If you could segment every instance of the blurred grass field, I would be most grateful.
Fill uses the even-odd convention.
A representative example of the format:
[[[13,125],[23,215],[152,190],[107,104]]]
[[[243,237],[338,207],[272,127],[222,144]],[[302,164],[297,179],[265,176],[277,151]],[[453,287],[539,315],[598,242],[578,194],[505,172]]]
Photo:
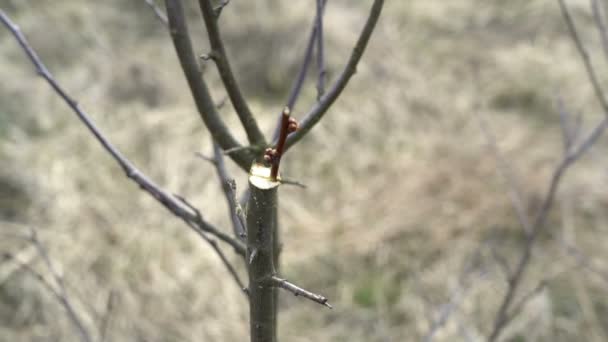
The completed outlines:
[[[306,190],[285,186],[281,188],[281,220],[284,244],[282,271],[289,280],[329,296],[334,311],[281,293],[280,332],[281,341],[421,341],[449,309],[449,320],[434,334],[434,341],[481,341],[489,334],[498,305],[507,285],[495,255],[514,263],[521,251],[524,236],[508,199],[508,187],[480,129],[476,111],[487,120],[524,193],[530,216],[538,208],[563,149],[556,99],[560,95],[570,113],[583,115],[583,132],[590,128],[602,115],[554,0],[483,1],[479,0],[387,1],[376,31],[351,83],[321,123],[285,157],[284,173],[308,185]],[[112,297],[106,341],[246,341],[249,315],[244,298],[213,251],[179,221],[129,181],[62,102],[34,72],[8,31],[0,30],[0,252],[10,252],[48,276],[43,263],[29,244],[15,236],[36,228],[61,273],[88,328],[96,334]],[[0,0],[0,7],[14,19],[58,79],[123,152],[158,183],[198,205],[207,219],[229,231],[228,214],[212,166],[195,157],[194,152],[211,153],[210,136],[199,119],[167,32],[143,1]],[[543,236],[520,295],[534,288],[541,279],[549,284],[530,301],[505,332],[503,341],[608,341],[608,282],[597,272],[591,272],[564,250],[564,241],[587,254],[593,267],[608,274],[608,179],[605,137],[566,176],[549,220],[549,233]],[[314,13],[314,1],[233,1],[222,12],[221,25],[233,66],[261,126],[270,133],[299,65]],[[78,338],[63,309],[35,278],[6,261],[0,263],[0,341],[72,341]],[[330,80],[340,72],[367,14],[371,1],[332,0],[327,5],[325,25],[327,61]],[[568,1],[603,83],[607,80],[607,65],[586,1]],[[207,41],[195,1],[186,1],[197,52],[206,53]],[[308,82],[294,115],[302,116],[316,99],[315,82]],[[217,100],[225,96],[213,64],[204,73]],[[224,119],[245,139],[231,106],[223,108]],[[231,164],[239,189],[246,185],[246,176]]]

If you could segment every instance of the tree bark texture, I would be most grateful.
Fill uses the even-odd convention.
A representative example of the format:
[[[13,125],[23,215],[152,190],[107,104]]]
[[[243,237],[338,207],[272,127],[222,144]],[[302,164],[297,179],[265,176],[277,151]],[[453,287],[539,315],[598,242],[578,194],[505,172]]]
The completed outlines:
[[[252,168],[249,179],[251,193],[249,199],[247,207],[247,258],[249,278],[250,322],[251,342],[276,342],[276,321],[275,288],[271,280],[272,276],[276,274],[274,262],[276,257],[275,242],[277,199],[277,191],[279,182],[270,180],[270,168],[255,164]]]

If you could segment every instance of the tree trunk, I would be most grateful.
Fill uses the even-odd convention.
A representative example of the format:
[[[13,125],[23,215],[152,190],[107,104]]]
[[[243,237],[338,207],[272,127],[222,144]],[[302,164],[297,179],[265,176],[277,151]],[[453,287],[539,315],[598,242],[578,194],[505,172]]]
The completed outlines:
[[[279,182],[270,180],[270,168],[255,163],[251,170],[249,179],[250,193],[247,208],[247,258],[249,278],[250,324],[251,342],[276,342],[276,318],[275,289],[270,278],[276,273],[274,264],[277,252],[274,240],[277,226],[277,191]]]

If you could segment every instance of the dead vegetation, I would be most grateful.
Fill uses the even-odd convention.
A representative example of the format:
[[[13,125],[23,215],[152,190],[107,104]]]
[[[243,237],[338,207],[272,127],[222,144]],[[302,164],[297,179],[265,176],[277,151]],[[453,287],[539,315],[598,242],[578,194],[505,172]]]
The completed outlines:
[[[473,112],[479,103],[525,195],[527,212],[537,208],[563,148],[555,98],[559,93],[572,113],[583,112],[585,130],[602,116],[554,0],[488,2],[477,0],[457,1],[390,1],[352,84],[319,127],[297,147],[298,158],[285,159],[285,174],[309,185],[306,191],[287,186],[282,191],[286,277],[296,276],[331,297],[334,311],[322,311],[314,304],[293,305],[291,296],[285,296],[280,336],[287,341],[416,341],[432,335],[435,341],[481,340],[489,334],[506,282],[498,258],[514,263],[522,243],[521,228],[509,203],[508,190]],[[0,100],[0,197],[0,248],[45,273],[44,264],[19,236],[35,227],[62,275],[87,326],[93,330],[106,323],[108,341],[240,341],[247,335],[247,309],[239,289],[232,284],[216,255],[128,181],[74,120],[52,92],[36,79],[7,33],[0,34]],[[165,187],[185,195],[203,209],[207,219],[229,231],[229,221],[212,166],[195,157],[194,152],[212,153],[209,140],[187,94],[170,39],[143,1],[71,2],[3,0],[0,5],[14,16],[61,81],[86,107],[95,108],[96,120],[126,154]],[[604,139],[567,175],[549,219],[551,234],[543,234],[522,293],[533,289],[541,278],[548,284],[535,294],[504,333],[505,341],[606,341],[607,328],[606,266],[607,178]],[[257,95],[251,109],[261,116],[260,125],[269,131],[299,60],[308,31],[302,29],[314,13],[314,6],[277,1],[233,2],[223,14],[228,49],[248,94]],[[0,262],[0,340],[75,340],[77,336],[62,308],[36,280],[7,262]],[[326,14],[328,73],[337,73],[357,33],[366,3],[338,0],[329,3]],[[571,9],[604,83],[606,65],[586,2]],[[27,203],[18,214],[5,204],[7,197]],[[222,96],[214,69],[207,70],[216,98]],[[315,101],[316,89],[309,83],[301,103]],[[237,123],[236,115],[227,107],[222,113],[228,122]],[[191,27],[200,36],[198,50],[204,51],[203,27]],[[565,246],[575,246],[590,259],[583,261]],[[479,67],[479,86],[475,86],[470,64]]]

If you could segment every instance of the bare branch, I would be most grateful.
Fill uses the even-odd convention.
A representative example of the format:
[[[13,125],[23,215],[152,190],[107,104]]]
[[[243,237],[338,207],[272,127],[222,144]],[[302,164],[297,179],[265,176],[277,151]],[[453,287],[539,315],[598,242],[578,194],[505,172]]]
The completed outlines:
[[[153,10],[155,15],[164,25],[168,27],[169,25],[168,19],[167,16],[162,10],[155,2],[154,0],[144,0],[149,7]]]
[[[35,278],[45,289],[49,291],[65,310],[70,321],[79,334],[82,341],[87,342],[92,342],[93,340],[89,331],[88,331],[65,290],[63,278],[58,276],[47,254],[44,255],[40,254],[52,275],[53,279],[58,285],[59,289],[54,286],[38,272],[28,264],[22,262],[13,255],[9,253],[3,253],[4,258],[12,261]],[[39,242],[35,242],[31,239],[39,253],[43,248],[41,249]],[[3,14],[0,10],[0,16]]]
[[[221,4],[214,8],[214,13],[216,18],[219,19],[220,16],[223,10],[230,2],[230,0],[224,0]]]
[[[576,149],[572,152],[564,157],[554,171],[550,181],[549,188],[545,196],[540,209],[531,225],[532,229],[526,240],[523,252],[515,269],[509,280],[509,286],[497,313],[493,330],[488,340],[493,342],[497,339],[509,320],[508,313],[515,295],[519,287],[532,258],[533,250],[540,234],[544,231],[547,218],[555,200],[556,193],[560,183],[564,175],[571,165],[578,161],[599,138],[603,133],[608,125],[608,117],[605,117]]]
[[[68,105],[85,125],[103,147],[120,166],[128,177],[140,186],[141,189],[148,193],[153,197],[172,213],[183,220],[200,235],[204,232],[209,233],[232,246],[237,253],[244,256],[245,254],[245,247],[239,242],[214,227],[203,219],[201,215],[193,209],[186,206],[180,201],[162,189],[140,171],[109,142],[109,141],[93,122],[87,113],[80,109],[76,101],[71,98],[56,81],[36,53],[31,47],[17,26],[0,9],[0,20],[12,33],[30,60],[34,65],[39,75],[45,79],[53,89]]]
[[[328,302],[327,298],[321,295],[313,293],[298,286],[284,279],[274,276],[272,276],[270,280],[275,287],[279,287],[284,289],[290,292],[296,296],[300,296],[327,307],[331,309],[333,308]]]
[[[283,177],[282,176],[280,180],[279,180],[281,184],[290,185],[298,187],[302,189],[306,189],[307,187],[307,185],[303,183],[296,180],[291,179]]]
[[[243,210],[236,199],[236,183],[229,175],[225,165],[222,153],[218,145],[214,143],[213,145],[214,155],[213,159],[216,171],[224,193],[230,213],[231,220],[235,237],[239,239],[246,237],[246,230],[244,214]]]
[[[569,10],[563,0],[558,0],[558,1],[562,15],[565,21],[572,39],[575,44],[576,48],[579,53],[584,64],[587,75],[591,83],[597,99],[599,101],[604,113],[608,116],[608,102],[602,90],[597,76],[588,53],[583,45]],[[600,31],[604,30],[600,26]]]
[[[317,40],[318,25],[317,24],[318,12],[314,18],[311,31],[308,40],[301,66],[291,88],[287,101],[287,107],[293,111],[300,94],[312,60],[314,47]],[[276,126],[273,135],[273,141],[277,141],[279,137],[282,119],[282,111],[278,117]],[[321,5],[325,6],[326,1]]]
[[[218,69],[220,76],[235,110],[236,111],[249,139],[250,143],[256,145],[266,145],[264,136],[259,127],[245,99],[233,73],[224,47],[217,22],[218,18],[216,11],[213,7],[210,0],[199,0],[199,4],[204,20],[212,51],[209,55],[212,56],[215,63]]]
[[[243,292],[247,297],[247,289],[243,282],[240,278],[236,270],[232,264],[227,258],[223,252],[219,247],[216,241],[207,237],[205,233],[200,235],[210,244],[210,246],[214,249],[216,253],[220,258],[239,288],[243,291]]]
[[[270,178],[274,181],[278,180],[280,162],[284,154],[287,138],[289,134],[295,132],[299,129],[299,125],[295,119],[291,117],[291,111],[289,107],[285,107],[283,110],[280,125],[279,137],[275,148],[267,148],[264,155],[264,160],[271,165],[271,171]]]
[[[100,341],[105,342],[107,337],[111,321],[112,314],[115,306],[115,299],[116,295],[114,291],[115,290],[111,290],[109,294],[107,299],[105,312],[101,318],[100,331]]]
[[[306,115],[301,122],[300,129],[289,137],[286,145],[286,149],[291,147],[306,135],[323,116],[343,91],[348,83],[351,77],[355,74],[357,66],[366,48],[372,33],[375,27],[381,12],[385,0],[374,0],[369,16],[347,63],[344,69],[338,78],[328,91],[313,107]]]
[[[603,281],[608,285],[608,272],[599,268],[592,262],[591,258],[573,244],[569,243],[562,238],[555,238],[559,241],[562,246],[565,253],[571,256],[576,260],[577,266],[581,266],[586,269],[590,272],[596,275]]]
[[[560,182],[568,168],[585,154],[604,132],[608,124],[608,104],[601,88],[587,52],[583,46],[569,11],[563,0],[558,0],[559,6],[572,38],[584,64],[588,76],[597,98],[601,105],[605,115],[602,121],[598,123],[579,145],[568,151],[554,171],[550,183],[549,188],[545,196],[541,207],[532,224],[532,230],[527,238],[522,255],[510,279],[508,288],[497,313],[492,332],[488,340],[495,341],[508,323],[510,319],[509,310],[531,260],[534,247],[539,236],[544,230],[548,214],[553,205]]]
[[[199,113],[206,126],[216,142],[225,150],[242,147],[232,135],[221,119],[204,80],[202,79],[197,61],[192,46],[181,0],[166,0],[166,6],[171,36],[181,65],[190,88]],[[243,149],[229,155],[242,169],[248,171],[255,156],[250,150]]]
[[[594,21],[599,33],[602,45],[602,49],[604,53],[606,59],[608,59],[608,31],[606,27],[606,19],[605,14],[602,8],[597,0],[591,0],[591,9]]]
[[[255,145],[250,145],[252,146],[241,146],[223,150],[223,154],[229,156],[240,153],[247,152],[254,154],[261,152],[263,149],[263,147]]]
[[[562,136],[564,149],[564,153],[566,154],[570,153],[577,140],[579,136],[582,123],[582,117],[580,114],[573,118],[569,111],[566,108],[561,97],[559,95],[557,98],[557,108],[560,118],[560,124],[562,131]]]
[[[518,220],[528,235],[532,230],[532,227],[525,209],[526,205],[525,205],[521,191],[511,169],[510,165],[504,157],[497,144],[496,137],[490,127],[485,117],[481,114],[477,104],[473,114],[477,117],[480,128],[487,142],[488,147],[497,160],[498,170],[501,176],[505,179],[509,193],[509,197],[511,204],[515,210]]]
[[[317,33],[316,37],[317,45],[317,66],[318,70],[317,91],[317,100],[320,100],[325,92],[325,79],[326,73],[324,59],[324,48],[323,25],[323,17],[325,4],[327,0],[316,0],[316,29]]]
[[[535,288],[526,294],[517,302],[506,316],[504,320],[504,325],[507,325],[522,312],[526,305],[534,298],[538,295],[546,288],[547,284],[547,280],[543,280],[539,282]]]
[[[430,342],[434,340],[438,332],[447,324],[449,320],[459,308],[473,288],[479,285],[482,281],[487,279],[485,271],[479,269],[479,274],[476,272],[478,261],[480,257],[483,245],[480,245],[468,259],[458,277],[458,282],[448,301],[440,306],[436,317],[431,322],[429,331],[425,336],[423,341]],[[471,279],[474,275],[474,280]]]

